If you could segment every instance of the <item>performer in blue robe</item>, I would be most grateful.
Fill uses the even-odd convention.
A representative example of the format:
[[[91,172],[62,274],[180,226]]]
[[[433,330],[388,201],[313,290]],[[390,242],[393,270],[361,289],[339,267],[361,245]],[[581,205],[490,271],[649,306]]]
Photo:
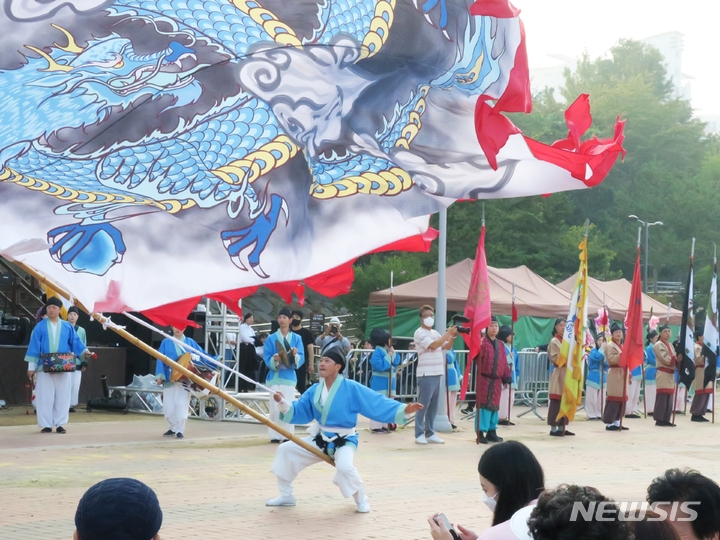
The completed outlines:
[[[189,411],[190,393],[186,385],[179,381],[171,382],[172,367],[157,359],[156,364],[156,377],[158,384],[163,387],[163,412],[169,428],[162,436],[183,438]],[[158,349],[160,353],[175,361],[188,351],[169,338],[165,338]],[[195,340],[184,335],[181,329],[172,326],[173,336],[199,352],[205,352]],[[201,358],[193,358],[191,361],[206,364]]]
[[[650,330],[646,336],[645,361],[644,365],[645,369],[645,380],[644,397],[646,414],[653,417],[653,413],[656,399],[656,373],[657,369],[656,364],[656,356],[653,348],[659,337],[657,330]]]
[[[601,403],[605,402],[607,383],[607,374],[609,367],[607,363],[602,349],[605,343],[605,337],[602,335],[598,335],[595,341],[595,346],[589,353],[587,357],[586,389],[585,410],[589,420],[601,420]],[[600,378],[601,371],[603,379],[601,385]]]
[[[47,319],[41,320],[33,330],[25,359],[28,364],[28,376],[31,380],[36,377],[35,389],[36,393],[35,403],[38,425],[43,433],[50,433],[55,426],[57,433],[67,433],[63,425],[68,422],[70,405],[72,397],[72,379],[75,363],[85,354],[91,354],[78,336],[72,325],[59,317],[62,303],[57,297],[51,297],[46,304]],[[66,372],[49,372],[50,367],[42,365],[42,359],[53,353],[74,355],[73,359],[65,363]]]
[[[448,418],[451,425],[452,429],[457,429],[455,422],[455,413],[457,406],[457,399],[460,388],[461,373],[457,359],[456,352],[452,349],[448,349],[445,352],[447,367],[448,403],[449,403]]]
[[[69,412],[75,413],[74,407],[78,405],[79,401],[79,391],[81,384],[82,374],[86,369],[89,363],[87,357],[81,356],[76,359],[76,370],[72,376],[71,402]],[[76,306],[72,306],[67,309],[67,320],[74,328],[79,338],[83,344],[87,345],[86,330],[77,324],[79,316],[79,311]]]
[[[297,379],[296,370],[305,363],[304,347],[301,336],[290,331],[290,326],[292,315],[290,309],[286,307],[280,310],[277,319],[279,329],[268,337],[264,345],[264,361],[268,369],[268,373],[265,384],[275,392],[280,392],[287,401],[292,402],[295,398]],[[271,421],[289,432],[294,433],[294,426],[288,423],[284,423],[280,418],[280,412],[274,401],[270,398],[269,405],[269,416]],[[280,443],[284,436],[268,427],[268,433],[271,443]]]
[[[388,331],[381,328],[375,328],[371,331],[370,338],[370,342],[375,348],[370,358],[370,363],[372,367],[372,377],[370,381],[370,388],[384,396],[388,397],[388,388],[391,383],[392,386],[391,390],[392,394],[390,397],[395,395],[397,381],[396,380],[397,367],[401,362],[400,356],[389,343],[391,337]],[[370,427],[373,433],[386,434],[390,432],[389,428],[393,428],[394,424],[388,425],[370,420]]]
[[[356,430],[358,413],[377,422],[403,424],[407,422],[407,416],[421,409],[422,405],[415,403],[404,405],[381,395],[373,390],[339,375],[345,368],[346,359],[338,349],[330,349],[324,353],[319,365],[320,382],[315,384],[302,395],[299,400],[291,404],[279,394],[273,394],[273,401],[279,404],[282,421],[294,424],[303,424],[316,420],[313,431],[305,441],[316,446],[335,459],[336,472],[333,482],[339,487],[344,497],[353,497],[357,505],[357,511],[363,513],[369,512],[370,508],[362,480],[353,464],[354,455],[358,447],[358,436]],[[277,477],[280,496],[266,501],[266,506],[294,506],[296,502],[293,492],[292,483],[300,471],[322,460],[293,442],[289,441],[280,445],[272,465],[272,471]]]

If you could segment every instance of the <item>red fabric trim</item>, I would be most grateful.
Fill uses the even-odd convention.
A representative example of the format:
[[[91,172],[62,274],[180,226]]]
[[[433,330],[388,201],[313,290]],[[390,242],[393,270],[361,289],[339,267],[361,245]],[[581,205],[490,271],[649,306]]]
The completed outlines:
[[[676,370],[668,368],[664,367],[657,367],[656,369],[661,372],[670,374],[674,374]]]
[[[674,394],[674,389],[656,389],[656,394],[668,394],[670,395]]]
[[[707,395],[712,394],[714,393],[712,388],[707,389],[695,390],[695,395]]]
[[[516,8],[507,0],[477,0],[470,8],[471,15],[478,16],[487,16],[499,18],[513,18],[518,16],[522,12]]]
[[[625,402],[629,401],[627,395],[624,399],[623,397],[607,396],[607,401],[612,402]]]
[[[182,300],[140,312],[155,323],[165,326],[173,326],[183,330],[188,326],[199,328],[200,325],[192,321],[187,320],[187,317],[196,306],[202,297],[198,296]]]
[[[208,298],[222,302],[233,312],[239,315],[242,315],[242,311],[238,305],[240,300],[255,293],[258,289],[258,286],[237,289],[210,294],[206,295]]]
[[[560,400],[562,400],[562,394],[549,394],[549,399]]]
[[[425,252],[429,252],[430,250],[432,241],[436,239],[439,235],[439,231],[429,227],[424,233],[406,238],[378,248],[369,253],[377,253],[389,251]]]

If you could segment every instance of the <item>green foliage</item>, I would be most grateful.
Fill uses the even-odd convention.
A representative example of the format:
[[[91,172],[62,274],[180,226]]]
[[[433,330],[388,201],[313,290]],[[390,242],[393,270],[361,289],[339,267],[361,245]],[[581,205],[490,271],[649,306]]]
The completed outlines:
[[[628,152],[624,162],[618,162],[602,184],[592,189],[556,194],[546,197],[486,201],[486,248],[488,264],[499,267],[525,266],[554,283],[577,271],[578,249],[586,219],[590,219],[589,258],[591,276],[601,279],[632,278],[637,242],[638,222],[627,218],[631,213],[651,222],[662,221],[664,225],[650,228],[650,277],[655,273],[660,281],[686,281],[692,236],[696,238],[695,266],[698,270],[695,281],[697,300],[705,302],[711,273],[713,242],[717,242],[720,229],[720,139],[704,136],[702,123],[693,117],[689,102],[675,98],[658,50],[632,40],[621,40],[605,57],[593,59],[586,55],[580,59],[574,72],[566,72],[566,87],[561,91],[562,103],[550,89],[535,95],[532,114],[509,114],[512,121],[528,136],[549,144],[568,135],[563,112],[582,93],[590,94],[594,122],[586,137],[610,138],[618,114],[626,121],[624,146]],[[406,270],[407,280],[435,271],[437,262],[436,242],[429,254],[377,255],[362,258],[357,265],[357,283],[352,293],[340,301],[357,313],[366,305],[370,291],[388,286],[390,268]],[[448,211],[447,264],[452,264],[475,255],[482,219],[482,202],[465,202],[452,205]],[[435,217],[430,224],[437,227]]]

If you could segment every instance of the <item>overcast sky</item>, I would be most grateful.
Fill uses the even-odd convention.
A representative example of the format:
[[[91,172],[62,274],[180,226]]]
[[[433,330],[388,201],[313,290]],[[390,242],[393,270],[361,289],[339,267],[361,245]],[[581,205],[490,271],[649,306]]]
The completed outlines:
[[[514,5],[522,10],[521,16],[526,29],[530,68],[558,65],[548,54],[562,54],[572,57],[579,57],[585,49],[594,57],[602,55],[621,38],[639,39],[670,31],[678,31],[684,34],[684,47],[682,59],[682,72],[695,78],[691,83],[692,103],[698,114],[720,114],[720,0],[603,0],[596,2],[585,0],[513,0]]]

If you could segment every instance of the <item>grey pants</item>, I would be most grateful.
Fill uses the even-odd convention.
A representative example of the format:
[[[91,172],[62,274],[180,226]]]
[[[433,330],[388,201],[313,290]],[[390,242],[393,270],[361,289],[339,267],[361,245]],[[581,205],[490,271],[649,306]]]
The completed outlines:
[[[417,400],[424,408],[416,412],[415,419],[415,437],[417,438],[424,434],[427,437],[434,435],[434,420],[437,412],[440,390],[440,385],[442,376],[422,376],[417,378],[418,394]]]

